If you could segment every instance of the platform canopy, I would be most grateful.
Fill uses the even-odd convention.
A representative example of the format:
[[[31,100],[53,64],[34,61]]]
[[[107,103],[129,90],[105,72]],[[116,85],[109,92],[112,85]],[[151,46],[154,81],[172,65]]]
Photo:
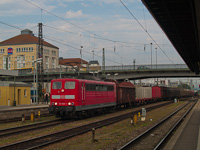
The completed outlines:
[[[0,69],[0,76],[18,76],[18,70],[10,70]]]
[[[192,72],[199,74],[200,70],[200,0],[142,0],[142,1],[147,8],[160,26],[163,30],[177,51],[183,59]]]

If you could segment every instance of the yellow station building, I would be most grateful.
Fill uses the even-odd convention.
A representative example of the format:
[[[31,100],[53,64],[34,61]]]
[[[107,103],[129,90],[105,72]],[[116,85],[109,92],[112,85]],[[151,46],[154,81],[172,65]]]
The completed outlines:
[[[16,104],[17,105],[29,105],[31,104],[30,95],[30,89],[32,85],[30,84],[25,83],[21,82],[16,82],[4,81],[0,81],[0,106],[12,106],[14,104],[13,102],[15,98]]]
[[[21,31],[21,34],[1,42],[0,43],[0,69],[5,69],[10,70],[19,69],[34,68],[35,64],[31,61],[33,61],[37,59],[39,55],[38,46],[39,41],[38,37],[34,36],[33,32],[30,30],[26,29]],[[45,41],[43,41],[43,68],[46,69],[55,68],[58,66],[59,60],[58,61],[59,55],[59,48]]]

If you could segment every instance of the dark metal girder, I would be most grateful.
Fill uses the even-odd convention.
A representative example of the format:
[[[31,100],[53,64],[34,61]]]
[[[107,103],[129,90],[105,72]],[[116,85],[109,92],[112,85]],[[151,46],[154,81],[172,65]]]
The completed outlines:
[[[199,70],[200,58],[200,49],[199,45],[200,41],[199,34],[200,36],[200,4],[199,0],[142,0],[145,5],[163,30],[177,51],[186,63],[191,70],[192,71],[197,73],[198,75],[200,68]]]

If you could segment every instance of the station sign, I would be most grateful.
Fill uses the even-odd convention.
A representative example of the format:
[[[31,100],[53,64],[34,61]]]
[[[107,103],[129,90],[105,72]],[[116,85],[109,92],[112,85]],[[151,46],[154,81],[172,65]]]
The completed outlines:
[[[8,55],[12,55],[13,53],[13,48],[9,47],[8,50]]]

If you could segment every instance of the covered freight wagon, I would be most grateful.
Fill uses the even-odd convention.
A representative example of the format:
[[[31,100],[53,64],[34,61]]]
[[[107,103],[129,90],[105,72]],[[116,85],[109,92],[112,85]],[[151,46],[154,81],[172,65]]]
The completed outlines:
[[[168,87],[163,87],[163,98],[165,99],[169,99],[177,97],[175,96],[179,94],[177,93],[181,93],[179,91],[178,92],[176,88]]]
[[[130,82],[123,82],[117,85],[117,104],[120,105],[130,106],[133,105],[134,101],[135,103],[135,89],[134,85]]]
[[[135,103],[136,101],[136,95],[135,86],[130,82],[125,82],[125,81],[120,83],[120,84],[115,80],[111,79],[107,79],[104,81],[114,82],[116,85],[116,90],[117,94],[116,92],[117,105],[118,107],[125,106],[129,106]]]
[[[152,99],[156,100],[161,99],[164,97],[164,87],[155,86],[153,87],[152,88]]]
[[[178,88],[171,87],[170,93],[170,97],[173,98],[175,98],[180,97],[180,89]]]
[[[139,102],[144,102],[152,100],[152,87],[145,87],[139,86],[135,86],[136,92],[136,101]]]

